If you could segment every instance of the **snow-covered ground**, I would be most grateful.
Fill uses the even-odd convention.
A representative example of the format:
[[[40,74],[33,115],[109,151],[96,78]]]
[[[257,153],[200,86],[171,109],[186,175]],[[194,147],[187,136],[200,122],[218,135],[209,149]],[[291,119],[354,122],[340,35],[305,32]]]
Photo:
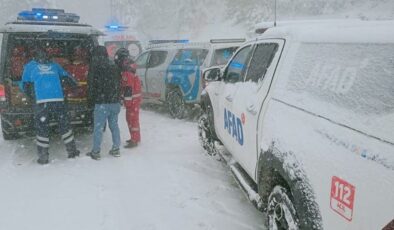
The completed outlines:
[[[205,155],[198,142],[196,122],[173,120],[166,115],[151,111],[141,111],[142,143],[138,148],[130,150],[122,149],[122,156],[116,159],[106,154],[111,146],[109,131],[104,136],[101,161],[95,161],[84,155],[74,160],[66,159],[66,153],[59,138],[52,140],[50,152],[51,162],[48,166],[41,166],[36,163],[36,152],[33,138],[14,141],[0,141],[0,229],[15,230],[35,229],[46,230],[58,229],[109,230],[153,230],[198,229],[223,230],[262,229],[263,217],[247,200],[224,164]],[[87,134],[77,135],[79,148],[85,153],[91,149],[91,136]],[[125,140],[127,133],[123,110],[120,117],[121,134]]]

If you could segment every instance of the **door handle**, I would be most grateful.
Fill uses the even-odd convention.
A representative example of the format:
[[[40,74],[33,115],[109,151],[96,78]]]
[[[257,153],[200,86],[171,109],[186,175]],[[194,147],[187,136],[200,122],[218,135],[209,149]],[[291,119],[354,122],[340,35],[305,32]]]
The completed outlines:
[[[160,71],[159,72],[159,76],[164,78],[166,74],[166,71],[162,70]]]
[[[257,113],[257,111],[254,105],[250,105],[246,107],[246,110],[253,115],[256,115]]]
[[[232,102],[233,100],[233,96],[232,95],[228,95],[225,97],[227,101]]]

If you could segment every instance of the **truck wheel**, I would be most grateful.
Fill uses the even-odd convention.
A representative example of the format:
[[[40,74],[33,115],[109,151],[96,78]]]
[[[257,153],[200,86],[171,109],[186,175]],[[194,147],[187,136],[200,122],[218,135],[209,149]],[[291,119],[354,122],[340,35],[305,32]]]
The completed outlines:
[[[258,189],[262,204],[263,211],[266,211],[266,224],[268,229],[308,229],[319,230],[323,229],[322,223],[322,219],[319,206],[316,202],[314,191],[300,163],[293,152],[282,152],[275,148],[273,143],[269,150],[260,153],[259,164],[259,170]],[[293,162],[290,166],[283,162]]]
[[[295,207],[292,201],[288,195],[288,191],[283,187],[277,184],[272,190],[269,196],[268,200],[267,215],[267,219],[268,229],[273,230],[287,230],[285,229],[295,230],[299,229],[298,224],[298,220]]]
[[[182,119],[185,117],[187,108],[186,104],[183,98],[183,96],[181,92],[178,88],[173,88],[175,89],[172,89],[168,92],[166,100],[168,105],[168,109],[170,114],[173,118]]]
[[[7,133],[3,130],[2,129],[3,139],[6,140],[14,140],[18,139],[18,135],[16,134],[11,133]]]
[[[209,122],[208,116],[209,115],[204,112],[199,118],[198,123],[198,129],[199,139],[202,146],[208,155],[214,156],[218,154],[218,150],[216,147],[216,141],[214,137],[214,134],[210,131],[214,128],[212,127],[211,126],[211,122]]]
[[[8,132],[4,131],[8,129],[6,128],[10,126],[4,122],[2,118],[1,120],[1,125],[3,137],[4,140],[15,140],[19,138],[20,137],[16,134],[11,132],[6,131]]]

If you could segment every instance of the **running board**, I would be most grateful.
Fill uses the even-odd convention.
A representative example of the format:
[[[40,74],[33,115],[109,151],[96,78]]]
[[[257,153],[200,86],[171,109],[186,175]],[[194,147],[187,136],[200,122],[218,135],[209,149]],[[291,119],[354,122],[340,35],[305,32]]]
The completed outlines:
[[[229,166],[233,176],[238,184],[239,185],[249,201],[260,211],[264,211],[262,199],[261,198],[257,191],[257,186],[254,182],[241,166],[234,160],[229,152],[225,149],[223,145],[222,145],[217,142],[215,142],[215,146],[219,149],[218,154],[223,161]]]
[[[253,181],[241,167],[238,163],[231,163],[229,165],[232,173],[237,182],[244,192],[246,196],[249,200],[258,210],[263,211],[263,204],[260,196],[257,191],[257,187],[255,183]]]

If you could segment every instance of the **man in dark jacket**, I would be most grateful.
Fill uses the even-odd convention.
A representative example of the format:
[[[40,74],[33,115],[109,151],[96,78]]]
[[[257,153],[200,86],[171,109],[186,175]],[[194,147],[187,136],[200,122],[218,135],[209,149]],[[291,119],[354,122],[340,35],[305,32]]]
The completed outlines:
[[[34,117],[36,132],[36,140],[39,158],[37,161],[40,164],[47,164],[49,161],[49,155],[48,151],[49,145],[49,123],[51,118],[55,118],[58,122],[63,141],[65,143],[69,158],[73,158],[79,155],[79,151],[77,150],[72,130],[70,125],[70,121],[64,99],[64,95],[62,87],[62,81],[70,84],[75,87],[78,83],[58,64],[49,60],[47,53],[41,48],[41,47],[36,50],[36,55],[34,59],[25,65],[21,83],[21,88],[29,97],[35,101],[33,108],[34,112]]]
[[[89,103],[95,106],[94,109],[94,134],[92,151],[87,154],[92,157],[90,158],[97,160],[101,159],[100,154],[103,130],[107,121],[112,134],[113,147],[108,154],[119,157],[120,153],[119,149],[120,145],[120,132],[118,124],[118,116],[120,112],[120,87],[121,77],[120,73],[114,64],[111,64],[108,58],[108,54],[106,48],[103,46],[97,46],[93,52],[93,57],[88,77],[88,93]]]

